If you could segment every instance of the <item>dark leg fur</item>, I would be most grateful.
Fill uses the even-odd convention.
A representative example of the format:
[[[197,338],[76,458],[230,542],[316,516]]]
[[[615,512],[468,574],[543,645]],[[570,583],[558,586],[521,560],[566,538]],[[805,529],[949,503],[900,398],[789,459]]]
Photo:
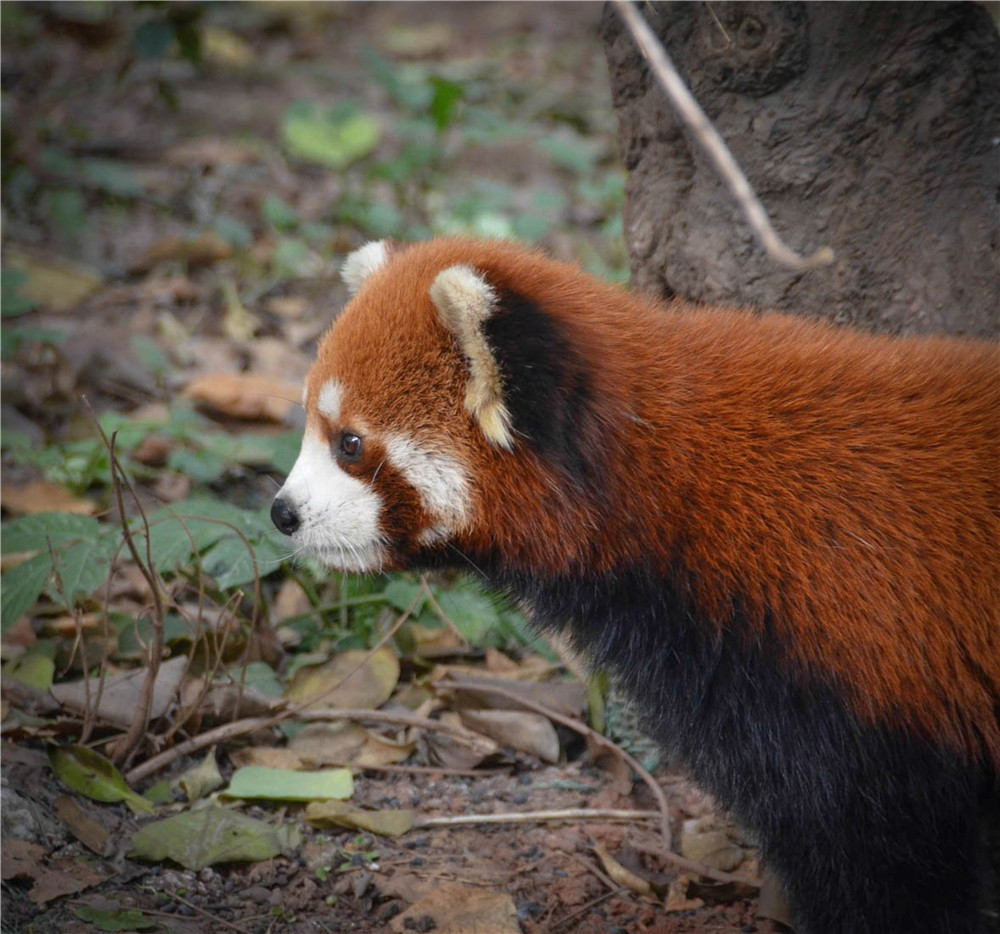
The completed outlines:
[[[585,576],[553,583],[498,571],[491,580],[513,595],[530,600],[541,619],[566,620],[579,647],[597,666],[612,669],[646,714],[651,732],[689,763],[693,776],[760,839],[765,860],[782,876],[800,934],[981,934],[989,925],[981,903],[986,871],[977,816],[987,778],[955,755],[888,726],[866,726],[858,723],[835,684],[797,670],[773,635],[746,636],[750,629],[737,611],[720,625],[699,617],[671,585],[632,572],[600,580]]]

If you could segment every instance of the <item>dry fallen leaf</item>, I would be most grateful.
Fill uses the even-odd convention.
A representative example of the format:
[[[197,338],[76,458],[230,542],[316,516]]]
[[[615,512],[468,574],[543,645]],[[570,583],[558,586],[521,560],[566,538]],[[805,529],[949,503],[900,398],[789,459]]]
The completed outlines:
[[[101,856],[109,855],[110,832],[102,823],[87,814],[71,795],[62,792],[56,800],[54,808],[56,814],[76,838],[91,850]]]
[[[374,709],[382,705],[391,696],[399,678],[400,671],[398,658],[392,649],[385,646],[371,653],[363,650],[349,650],[339,653],[323,664],[301,668],[295,674],[284,695],[287,699],[294,702],[322,707]]]
[[[436,880],[420,876],[413,873],[397,872],[379,881],[379,891],[384,898],[397,898],[407,903],[412,904],[430,893],[438,884]]]
[[[104,679],[104,684],[96,711],[98,716],[112,725],[126,727],[131,723],[138,705],[147,673],[145,669],[109,675]],[[156,719],[163,715],[173,701],[188,662],[184,656],[165,661],[161,664],[154,684],[151,717]],[[49,692],[67,709],[81,713],[97,702],[101,678],[92,678],[86,680],[53,685]]]
[[[33,882],[28,895],[35,904],[40,906],[57,898],[80,891],[104,881],[103,877],[82,862],[64,858],[49,860],[46,850],[37,844],[17,839],[4,841],[2,879],[26,878]]]
[[[87,499],[75,496],[63,487],[48,481],[39,481],[21,485],[5,482],[0,490],[0,506],[14,515],[26,515],[47,512],[60,512],[84,515],[93,515],[97,510],[96,504]]]
[[[549,763],[558,762],[560,750],[559,740],[551,721],[542,715],[521,711],[489,709],[462,709],[460,714],[463,724],[497,742],[501,747],[510,748],[535,756]]]
[[[647,880],[630,871],[615,859],[600,842],[595,842],[594,851],[600,860],[605,873],[617,884],[623,886],[640,895],[650,898],[655,898],[654,886]]]
[[[446,768],[459,769],[472,769],[498,753],[499,747],[496,742],[480,734],[466,730],[466,736],[461,736],[427,731],[421,734],[417,742],[429,764]],[[460,716],[452,712],[445,712],[440,718],[442,723],[452,727],[461,728]]]
[[[705,903],[701,898],[692,898],[687,895],[687,888],[691,881],[691,877],[687,875],[680,875],[670,884],[663,907],[666,912],[670,913],[701,909]]]
[[[182,789],[188,801],[193,802],[224,786],[225,782],[219,770],[216,758],[216,747],[213,746],[201,761],[184,771],[176,780],[177,785]]]
[[[275,597],[271,603],[270,616],[273,625],[278,625],[289,617],[298,616],[307,612],[311,609],[310,597],[299,582],[292,577],[287,577],[282,582]]]
[[[187,384],[182,394],[203,409],[216,414],[236,419],[282,423],[293,406],[298,405],[302,390],[298,384],[246,374],[228,373],[216,373],[196,377]]]
[[[784,895],[782,883],[774,873],[765,867],[762,873],[762,881],[758,903],[757,912],[759,916],[777,921],[784,925],[791,925],[790,913]]]
[[[609,776],[609,787],[615,794],[626,795],[630,794],[633,784],[633,769],[625,760],[619,750],[612,746],[598,743],[592,735],[588,735],[586,739],[587,759]]]
[[[55,311],[64,311],[74,307],[101,285],[103,276],[95,268],[54,255],[42,255],[15,247],[7,247],[4,252],[4,265],[22,271],[27,277],[21,288],[23,296]]]
[[[713,816],[684,820],[680,842],[680,853],[690,859],[716,869],[726,872],[733,872],[749,853],[733,841],[727,833],[724,826],[720,826]]]
[[[329,800],[310,802],[306,807],[305,814],[306,820],[315,825],[340,827],[374,833],[380,836],[396,837],[405,834],[413,827],[415,816],[414,811],[391,809],[365,810],[342,801]]]
[[[454,882],[443,882],[407,910],[390,921],[390,928],[398,934],[411,930],[416,924],[423,924],[423,930],[432,930],[437,934],[520,934],[521,929],[515,904],[509,895],[475,888]],[[426,925],[425,918],[431,918],[433,929]]]
[[[349,765],[360,768],[399,763],[409,757],[415,747],[415,742],[395,743],[354,723],[312,723],[302,728],[289,743],[289,749],[311,766],[330,765]]]
[[[203,136],[181,142],[165,150],[163,154],[163,161],[170,165],[185,167],[210,167],[218,165],[239,165],[251,163],[257,157],[250,147],[241,145],[220,137]]]
[[[232,246],[228,241],[213,232],[205,232],[195,237],[169,236],[161,239],[152,244],[145,254],[133,263],[132,272],[142,272],[148,270],[162,262],[171,261],[184,261],[190,266],[205,266],[232,257]]]
[[[234,767],[239,768],[254,765],[277,769],[294,770],[301,770],[308,768],[301,758],[289,749],[282,747],[271,747],[249,746],[229,752],[229,757]]]
[[[513,681],[503,677],[484,677],[480,674],[461,676],[461,686],[450,687],[447,680],[437,686],[443,693],[452,694],[456,705],[462,707],[519,709],[517,698],[522,698],[526,703],[524,709],[531,709],[530,704],[540,705],[564,716],[580,718],[586,699],[586,687],[578,681]],[[503,689],[503,695],[493,692],[491,688]]]

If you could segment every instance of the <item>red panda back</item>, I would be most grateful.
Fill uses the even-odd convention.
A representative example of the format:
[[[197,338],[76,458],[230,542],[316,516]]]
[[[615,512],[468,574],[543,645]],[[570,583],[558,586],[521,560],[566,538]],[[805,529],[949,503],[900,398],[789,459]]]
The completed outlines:
[[[471,548],[483,547],[499,528],[530,527],[523,558],[541,573],[584,564],[600,572],[636,559],[665,570],[683,536],[686,570],[705,619],[725,620],[727,603],[738,590],[749,623],[772,619],[791,654],[806,668],[830,674],[844,687],[862,721],[888,720],[1000,765],[1000,451],[1000,356],[992,344],[944,338],[899,339],[837,329],[825,324],[734,310],[659,308],[562,265],[507,244],[434,241],[407,249],[384,275],[413,289],[398,307],[413,308],[441,268],[461,262],[477,268],[502,293],[523,295],[560,325],[588,374],[591,395],[600,400],[603,429],[625,457],[607,463],[604,494],[617,508],[602,524],[576,502],[539,510],[546,465],[511,480],[508,460],[485,446],[470,453],[482,493],[478,531],[469,534]]]
[[[309,378],[307,435],[300,458],[274,506],[275,523],[320,560],[347,569],[465,567],[522,603],[539,627],[564,629],[592,661],[613,671],[646,714],[650,730],[689,764],[693,774],[760,837],[764,853],[785,879],[794,913],[813,932],[981,931],[978,808],[1000,811],[1000,369],[996,345],[941,338],[886,338],[750,311],[657,306],[515,245],[441,239],[411,247],[373,246],[349,270],[357,294],[324,342]]]

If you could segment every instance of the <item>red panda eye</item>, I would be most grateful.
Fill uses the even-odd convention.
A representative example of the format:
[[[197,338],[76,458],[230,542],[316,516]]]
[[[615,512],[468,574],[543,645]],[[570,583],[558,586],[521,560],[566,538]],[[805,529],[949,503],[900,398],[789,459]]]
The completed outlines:
[[[349,462],[355,462],[359,460],[362,454],[363,444],[362,438],[358,435],[349,431],[345,431],[340,434],[337,452],[339,458]]]

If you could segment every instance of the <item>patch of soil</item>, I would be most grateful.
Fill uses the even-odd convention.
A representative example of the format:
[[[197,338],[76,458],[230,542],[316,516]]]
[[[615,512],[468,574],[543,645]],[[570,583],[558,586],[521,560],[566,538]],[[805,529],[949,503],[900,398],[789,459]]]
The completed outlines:
[[[113,855],[101,861],[67,836],[49,810],[59,792],[51,779],[37,772],[35,785],[5,800],[5,807],[29,807],[34,815],[33,831],[22,826],[19,833],[49,834],[49,862],[82,860],[99,869],[106,881],[39,910],[28,898],[26,880],[14,879],[4,883],[3,930],[51,934],[88,934],[94,929],[73,913],[82,907],[138,908],[176,932],[372,932],[420,930],[419,921],[393,925],[413,904],[450,884],[467,893],[502,893],[511,897],[520,931],[527,933],[597,934],[774,931],[771,922],[755,919],[755,902],[745,899],[674,912],[610,882],[593,850],[599,843],[648,878],[667,880],[676,873],[654,854],[659,840],[652,828],[609,823],[569,823],[460,826],[418,829],[397,839],[377,838],[351,831],[318,831],[305,827],[305,842],[294,856],[248,865],[232,865],[195,871],[134,863],[121,852],[137,822],[122,808],[104,809],[106,822],[115,825]],[[389,775],[368,773],[358,777],[354,803],[375,807],[412,807],[424,817],[556,809],[611,804],[620,808],[649,807],[648,795],[638,790],[627,796],[612,793],[607,775],[590,765],[575,763],[472,778],[407,772]],[[676,776],[665,782],[675,817],[703,816],[712,806],[704,795]],[[30,770],[22,765],[10,772],[6,789],[13,789]],[[267,821],[275,816],[258,807],[247,812]],[[46,830],[38,822],[48,815]]]

